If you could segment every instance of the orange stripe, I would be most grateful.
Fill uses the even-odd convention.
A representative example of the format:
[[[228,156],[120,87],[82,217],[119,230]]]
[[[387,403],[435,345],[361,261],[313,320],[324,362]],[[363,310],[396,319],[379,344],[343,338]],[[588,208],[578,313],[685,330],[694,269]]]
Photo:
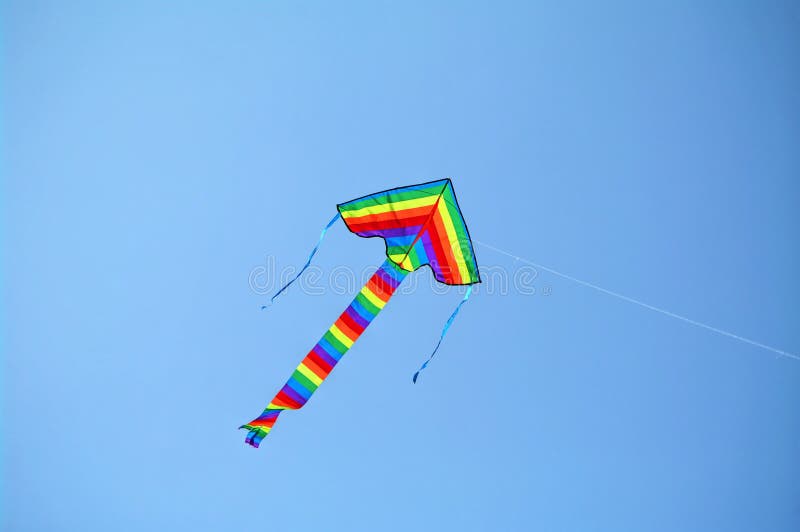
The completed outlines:
[[[333,324],[347,337],[354,342],[358,339],[359,335],[354,331],[340,318]]]
[[[416,217],[426,217],[431,213],[432,205],[422,207],[412,208],[394,211],[388,211],[384,213],[364,215],[362,216],[348,216],[346,212],[341,213],[343,217],[349,224],[359,224],[379,222],[390,220],[405,220]]]
[[[270,428],[274,425],[277,418],[270,419],[262,420],[256,419],[247,424],[254,427],[265,427]]]
[[[316,375],[323,380],[327,377],[329,373],[327,372],[310,359],[308,357],[303,360],[302,364],[303,364]]]
[[[367,282],[367,287],[373,294],[384,302],[388,302],[392,294],[389,293],[383,290],[383,288],[375,282],[373,281],[374,277]]]
[[[442,221],[440,211],[437,209],[431,219],[431,224],[428,226],[429,230],[433,229],[431,236],[437,239],[441,244],[445,257],[439,257],[440,259],[444,258],[447,267],[442,271],[449,280],[458,284],[462,282],[457,262],[453,253],[452,248],[453,243],[449,241],[447,233]],[[442,265],[440,261],[440,269]]]

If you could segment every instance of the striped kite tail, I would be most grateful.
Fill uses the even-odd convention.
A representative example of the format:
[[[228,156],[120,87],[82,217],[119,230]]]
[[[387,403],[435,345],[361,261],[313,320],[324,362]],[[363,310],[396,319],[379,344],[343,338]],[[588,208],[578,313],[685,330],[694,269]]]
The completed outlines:
[[[259,417],[240,427],[249,430],[245,443],[257,448],[261,441],[272,429],[279,414],[284,410],[294,410],[302,408],[323,381],[388,301],[408,273],[387,259],[384,263],[367,282],[352,302],[305,357],[282,388]]]

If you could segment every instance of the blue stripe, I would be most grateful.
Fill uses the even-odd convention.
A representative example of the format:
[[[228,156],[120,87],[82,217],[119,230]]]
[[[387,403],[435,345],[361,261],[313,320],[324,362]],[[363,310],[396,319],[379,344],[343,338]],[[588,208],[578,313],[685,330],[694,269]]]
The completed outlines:
[[[380,268],[399,282],[402,281],[409,272],[402,269],[391,261],[387,260]]]
[[[420,264],[429,264],[430,260],[421,238],[414,246],[414,250],[415,250],[420,261]]]
[[[335,347],[329,343],[324,337],[317,344],[332,358],[338,362],[341,358],[343,354],[338,352]]]
[[[354,300],[351,304],[350,307],[369,324],[375,316],[364,307],[358,300]]]
[[[289,377],[291,378],[286,382],[297,394],[301,396],[306,400],[308,400],[313,392],[309,391],[303,384],[298,381],[293,377]]]
[[[315,349],[311,351],[318,357],[319,357],[331,366],[331,371],[336,365],[338,361],[330,356],[325,349],[320,346],[319,345],[320,349],[318,350]]]
[[[408,234],[410,235],[388,237],[385,239],[387,243],[387,247],[404,247],[409,245],[413,242],[416,237],[416,234]]]

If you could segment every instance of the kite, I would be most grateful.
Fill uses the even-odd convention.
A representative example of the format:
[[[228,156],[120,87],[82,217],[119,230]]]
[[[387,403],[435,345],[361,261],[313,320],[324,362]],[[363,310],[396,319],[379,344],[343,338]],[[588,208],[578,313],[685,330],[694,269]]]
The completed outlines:
[[[433,358],[453,320],[472,292],[472,285],[481,282],[471,240],[454,192],[451,179],[444,179],[410,186],[396,188],[361,197],[338,205],[336,214],[323,230],[305,265],[296,276],[271,298],[270,303],[304,272],[310,263],[328,229],[341,217],[349,230],[358,236],[384,238],[387,259],[370,278],[345,310],[299,364],[289,379],[259,417],[240,427],[248,430],[246,443],[256,448],[271,430],[281,412],[301,408],[386,304],[408,274],[426,265],[430,267],[436,280],[447,285],[467,285],[466,293],[445,324],[438,342],[432,353],[413,376],[413,383]]]

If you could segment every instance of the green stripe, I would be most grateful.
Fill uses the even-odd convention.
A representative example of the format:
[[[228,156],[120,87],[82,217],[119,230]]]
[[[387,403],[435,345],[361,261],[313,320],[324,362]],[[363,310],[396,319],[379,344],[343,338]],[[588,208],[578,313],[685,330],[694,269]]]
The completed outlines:
[[[291,377],[298,381],[301,384],[310,392],[313,393],[318,387],[318,386],[301,373],[299,370],[295,370]]]
[[[417,242],[409,251],[407,256],[411,262],[413,271],[420,267],[421,261],[417,251],[418,246],[425,246],[421,241],[417,241]]]
[[[454,195],[450,186],[443,194],[444,203],[452,221],[461,251],[465,261],[465,265],[470,277],[469,282],[475,282],[478,280],[474,257],[471,248],[471,243],[463,219],[456,206]]]
[[[388,246],[387,244],[387,256],[398,254],[406,255],[405,254],[407,250],[407,248],[406,247],[398,246]]]
[[[380,309],[367,299],[362,292],[359,292],[355,299],[369,312],[374,316],[380,312]]]
[[[406,191],[393,191],[381,195],[369,197],[346,204],[341,206],[341,211],[346,212],[370,206],[379,205],[383,205],[406,200],[424,198],[437,195],[442,191],[441,184],[422,189]]]
[[[346,353],[349,348],[336,338],[329,330],[325,334],[323,337],[326,340],[342,355]]]

